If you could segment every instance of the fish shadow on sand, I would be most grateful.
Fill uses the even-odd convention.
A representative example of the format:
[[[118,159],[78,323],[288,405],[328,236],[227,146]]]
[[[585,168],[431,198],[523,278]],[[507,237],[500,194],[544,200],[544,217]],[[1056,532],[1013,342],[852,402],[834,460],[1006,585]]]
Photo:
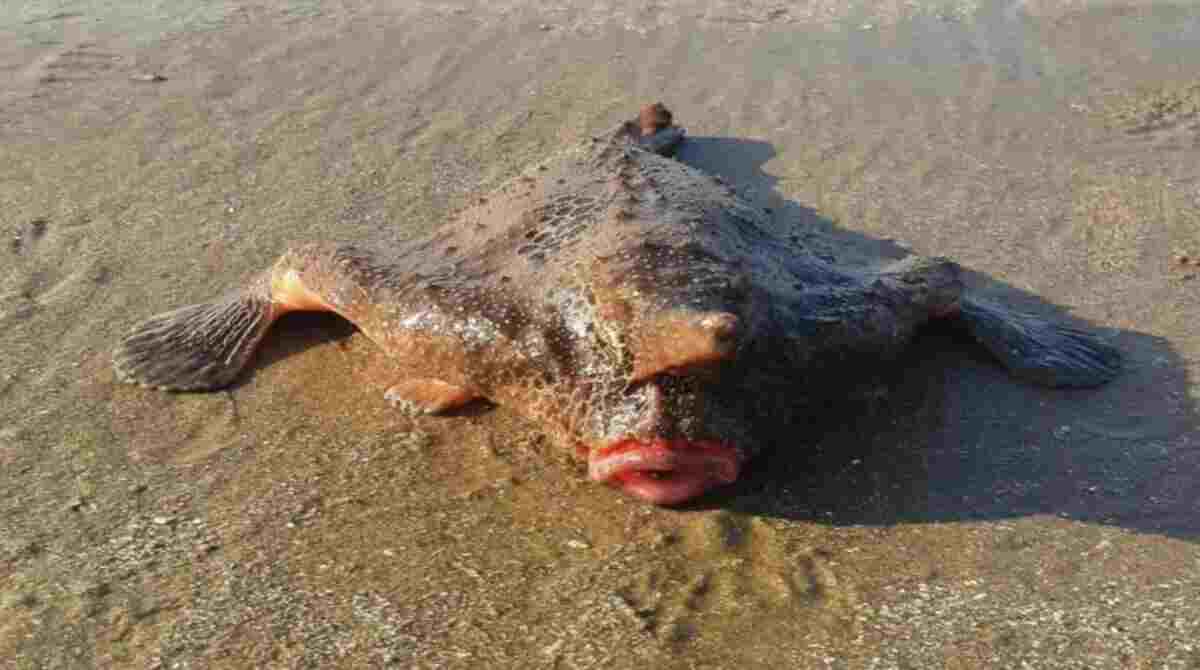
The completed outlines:
[[[805,425],[781,427],[770,449],[752,462],[737,484],[715,491],[696,502],[696,507],[717,507],[753,514],[842,525],[869,525],[986,520],[1049,515],[1190,539],[1200,539],[1200,452],[1171,447],[1199,423],[1182,359],[1166,339],[1133,331],[1116,331],[1113,341],[1125,354],[1124,371],[1105,387],[1087,390],[1050,390],[1027,385],[1008,376],[982,349],[951,327],[928,327],[899,360],[865,369],[847,370],[845,389],[814,389],[812,420]],[[896,244],[837,227],[832,221],[776,192],[776,179],[760,168],[776,154],[769,142],[693,136],[680,148],[679,160],[721,177],[792,226],[819,229],[862,258],[895,259],[910,253]],[[1095,329],[1039,297],[978,273],[967,273],[972,292],[996,297],[1023,310]],[[799,379],[797,393],[810,393]]]

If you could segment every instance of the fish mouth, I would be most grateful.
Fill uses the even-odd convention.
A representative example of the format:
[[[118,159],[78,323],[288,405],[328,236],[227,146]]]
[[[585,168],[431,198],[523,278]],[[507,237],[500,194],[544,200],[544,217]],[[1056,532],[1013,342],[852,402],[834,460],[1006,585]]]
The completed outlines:
[[[740,450],[728,444],[712,441],[667,440],[660,439],[649,442],[625,438],[598,450],[589,456],[589,477],[593,480],[614,486],[637,498],[658,505],[675,505],[700,495],[710,488],[735,481],[739,475],[744,456]]]

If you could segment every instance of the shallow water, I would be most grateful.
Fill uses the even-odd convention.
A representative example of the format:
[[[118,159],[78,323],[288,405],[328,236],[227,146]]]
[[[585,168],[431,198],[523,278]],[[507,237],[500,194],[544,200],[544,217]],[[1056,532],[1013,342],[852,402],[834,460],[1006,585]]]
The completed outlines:
[[[12,36],[23,48],[60,45],[71,39],[71,35],[84,30],[119,37],[135,44],[149,44],[172,35],[222,27],[239,14],[258,3],[237,2],[229,0],[24,0],[0,5],[0,30]],[[320,3],[310,0],[301,0],[278,7],[280,15],[314,16]]]
[[[1188,667],[1196,662],[1200,460],[1198,267],[1176,260],[1200,256],[1197,10],[1169,3],[808,3],[792,6],[753,2],[655,3],[323,3],[318,12],[279,3],[69,3],[0,8],[0,64],[12,78],[0,105],[0,338],[0,589],[0,655],[18,667],[591,667],[1128,667]],[[1127,372],[1105,389],[1049,392],[1015,384],[953,333],[930,332],[899,365],[862,373],[862,392],[830,407],[805,435],[789,435],[738,484],[682,511],[647,508],[587,482],[581,464],[503,408],[447,419],[403,419],[381,401],[389,365],[362,336],[334,318],[289,317],[243,382],[224,394],[170,396],[114,384],[107,356],[120,333],[149,314],[216,295],[266,266],[292,240],[326,238],[385,243],[434,227],[473,190],[496,185],[527,163],[661,98],[691,132],[680,159],[726,177],[782,220],[836,234],[846,263],[916,252],[951,256],[972,270],[975,289],[1050,314],[1064,309],[1111,334],[1130,357]]]

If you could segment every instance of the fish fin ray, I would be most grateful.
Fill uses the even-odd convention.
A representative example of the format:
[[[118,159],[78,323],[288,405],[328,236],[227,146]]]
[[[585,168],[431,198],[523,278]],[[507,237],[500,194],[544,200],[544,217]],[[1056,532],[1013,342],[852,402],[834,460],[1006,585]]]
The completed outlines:
[[[264,290],[252,287],[208,302],[192,305],[154,316],[133,328],[116,347],[113,354],[114,371],[120,380],[162,390],[181,391],[198,391],[218,389],[229,385],[246,365],[279,313]]]
[[[1116,347],[1091,332],[1033,315],[1017,312],[975,297],[964,297],[960,306],[959,316],[972,336],[1006,367],[1013,376],[1038,385],[1055,388],[1086,388],[1100,386],[1114,379],[1121,370],[1122,355]]]

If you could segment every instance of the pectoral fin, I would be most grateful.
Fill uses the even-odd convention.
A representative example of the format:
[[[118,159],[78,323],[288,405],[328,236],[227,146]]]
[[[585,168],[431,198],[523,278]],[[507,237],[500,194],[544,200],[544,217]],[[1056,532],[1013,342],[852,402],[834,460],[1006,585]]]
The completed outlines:
[[[155,316],[137,326],[119,343],[114,352],[114,368],[118,379],[161,390],[182,391],[200,391],[221,388],[230,384],[247,363],[261,340],[282,311],[272,300],[263,282],[259,281],[245,289],[205,303],[193,305]]]
[[[960,317],[973,337],[1000,361],[1014,376],[1042,386],[1060,388],[1085,388],[1099,386],[1115,378],[1120,371],[1122,358],[1118,349],[1093,333],[1032,315],[1015,312],[983,300],[971,298],[962,300]]]

